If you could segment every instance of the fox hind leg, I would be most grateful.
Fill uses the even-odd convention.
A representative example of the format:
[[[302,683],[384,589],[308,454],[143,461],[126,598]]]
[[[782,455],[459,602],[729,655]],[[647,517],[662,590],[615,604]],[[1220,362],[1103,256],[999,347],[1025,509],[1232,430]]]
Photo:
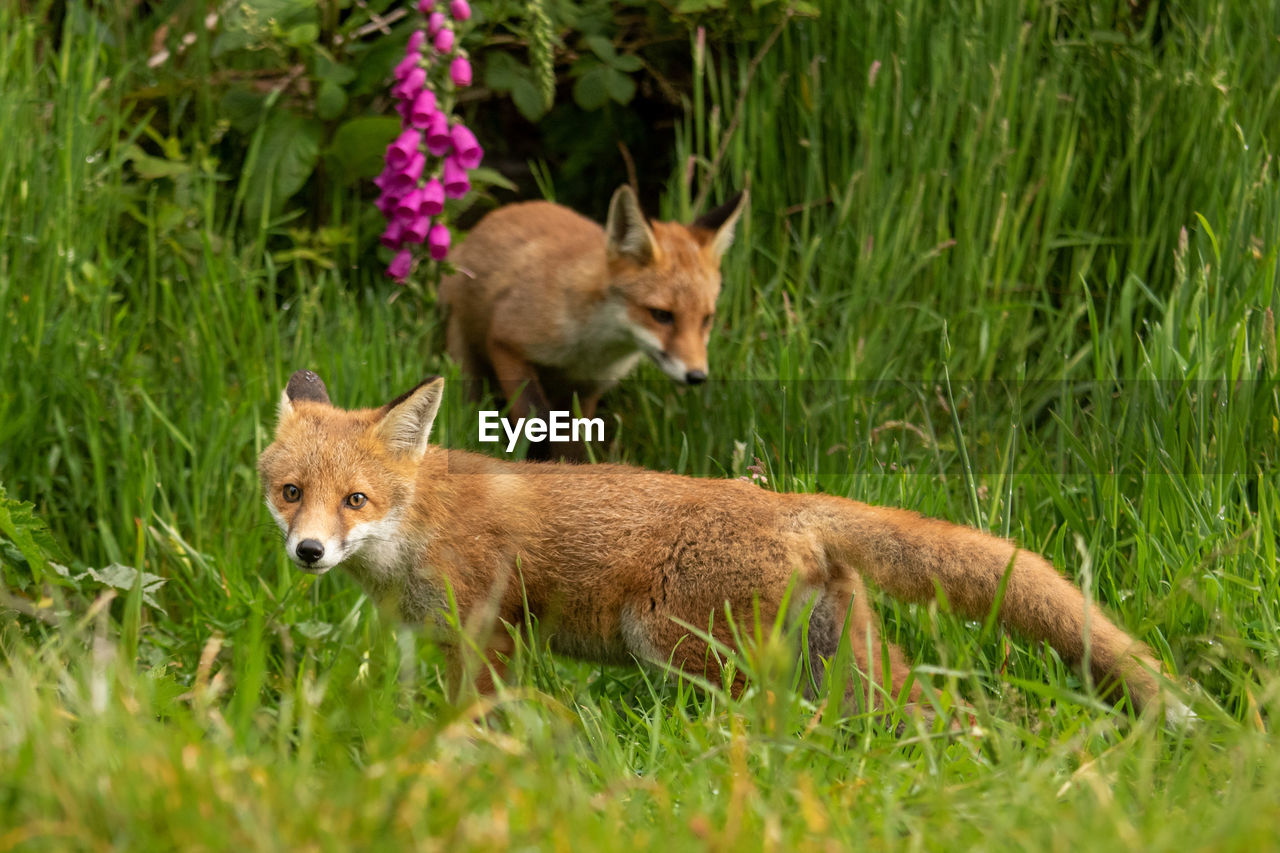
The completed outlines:
[[[910,663],[901,648],[882,637],[878,618],[871,607],[865,586],[857,574],[845,577],[837,577],[828,582],[811,614],[808,627],[808,655],[812,683],[821,685],[825,661],[834,660],[838,655],[842,638],[846,637],[857,675],[846,683],[844,700],[850,708],[884,708],[886,695],[892,700],[918,706],[921,700],[921,686],[914,682],[904,695],[904,689],[911,673]]]

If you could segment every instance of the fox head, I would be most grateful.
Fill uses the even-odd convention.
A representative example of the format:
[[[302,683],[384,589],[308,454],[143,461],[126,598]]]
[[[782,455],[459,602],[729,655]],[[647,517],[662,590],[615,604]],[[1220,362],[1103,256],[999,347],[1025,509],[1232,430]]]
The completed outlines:
[[[623,185],[612,196],[605,228],[611,294],[622,301],[629,329],[638,348],[650,356],[664,372],[676,381],[695,385],[706,380],[708,373],[707,347],[721,284],[720,259],[732,242],[735,226],[747,204],[746,190],[688,225],[647,221],[630,186]]]
[[[427,440],[443,394],[443,380],[435,376],[380,409],[343,411],[331,405],[323,380],[309,370],[294,372],[281,397],[275,438],[260,456],[258,466],[268,508],[284,534],[287,554],[302,570],[319,575],[350,559],[370,565],[394,564],[394,550],[405,546],[405,538],[398,535],[400,523],[412,500],[419,463],[427,449]]]

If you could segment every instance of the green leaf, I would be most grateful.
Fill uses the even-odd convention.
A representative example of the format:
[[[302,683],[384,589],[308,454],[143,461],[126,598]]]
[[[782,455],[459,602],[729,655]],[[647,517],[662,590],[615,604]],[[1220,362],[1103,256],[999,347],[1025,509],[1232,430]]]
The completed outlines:
[[[575,102],[584,110],[594,110],[603,107],[609,96],[606,79],[606,72],[610,70],[601,64],[591,68],[583,74],[575,81],[573,92]]]
[[[538,121],[547,113],[549,106],[544,99],[541,91],[533,80],[526,78],[518,78],[511,89],[511,98],[520,113],[527,119],[531,121]]]
[[[629,54],[624,54],[616,57],[614,61],[610,63],[611,67],[621,72],[632,73],[640,70],[643,66],[643,62],[639,57]]]
[[[604,78],[604,83],[610,97],[617,102],[625,105],[634,97],[636,90],[636,84],[632,78],[613,68],[605,69]]]
[[[491,52],[485,59],[484,77],[485,85],[489,88],[499,92],[510,92],[522,76],[521,71],[528,71],[519,61],[509,54],[498,52]]]
[[[138,144],[132,143],[125,149],[124,158],[132,163],[135,170],[144,180],[152,180],[164,178],[170,178],[189,173],[193,167],[184,161],[176,161],[155,157],[146,153]]]
[[[587,35],[584,40],[593,53],[605,63],[611,64],[617,55],[616,50],[613,44],[609,39],[599,35]]]
[[[357,73],[355,69],[337,62],[321,49],[317,49],[314,55],[313,68],[313,74],[318,80],[331,82],[338,85],[344,86],[357,78]]]
[[[88,568],[86,572],[76,577],[79,581],[87,577],[101,585],[126,592],[131,591],[138,582],[138,572],[135,568],[117,563],[113,563],[101,569]],[[141,588],[143,601],[153,608],[163,613],[165,612],[153,596],[166,582],[165,578],[143,571],[141,579]]]
[[[285,36],[286,43],[293,47],[301,47],[312,44],[319,38],[319,26],[313,23],[304,23],[291,28],[287,32]]]
[[[245,202],[245,213],[251,223],[258,223],[267,204],[271,214],[279,213],[286,201],[302,188],[313,172],[318,160],[324,132],[323,125],[317,120],[282,111],[273,113],[267,120],[257,158],[248,181],[249,190]]]
[[[327,121],[336,119],[345,111],[348,99],[345,91],[341,86],[331,80],[324,80],[319,87],[316,98],[316,113],[319,118]]]
[[[401,125],[399,120],[387,117],[360,117],[344,122],[335,132],[327,153],[337,167],[335,171],[350,183],[374,177],[382,171],[386,147],[399,135]]]
[[[54,560],[65,561],[65,558],[44,521],[35,514],[33,504],[18,501],[7,496],[4,486],[0,485],[0,533],[14,544],[30,568],[35,581],[40,582]]]
[[[478,190],[488,187],[495,187],[513,192],[519,189],[516,185],[496,170],[488,167],[481,167],[469,171],[468,175],[473,188]]]
[[[263,106],[267,96],[243,86],[238,86],[228,90],[220,100],[220,111],[229,120],[233,128],[241,133],[249,134],[256,130],[264,116]]]

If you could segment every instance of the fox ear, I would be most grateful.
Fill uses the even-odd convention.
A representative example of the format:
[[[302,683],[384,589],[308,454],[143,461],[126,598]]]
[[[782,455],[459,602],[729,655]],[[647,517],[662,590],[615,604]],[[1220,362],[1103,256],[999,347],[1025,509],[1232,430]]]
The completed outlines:
[[[634,194],[629,185],[623,185],[616,190],[611,200],[605,227],[607,242],[607,256],[611,259],[626,258],[646,266],[656,259],[659,247]]]
[[[296,371],[290,378],[282,395],[278,408],[278,423],[294,411],[293,402],[306,401],[317,402],[329,405],[330,401],[325,384],[318,375],[311,371],[306,369]]]
[[[426,451],[429,435],[443,396],[444,380],[439,376],[429,378],[410,391],[385,406],[384,412],[375,427],[379,437],[393,452],[411,454],[415,460],[421,458]]]
[[[704,229],[713,233],[708,244],[717,262],[733,242],[736,224],[747,207],[749,193],[745,188],[724,204],[704,214],[694,221],[691,227]]]

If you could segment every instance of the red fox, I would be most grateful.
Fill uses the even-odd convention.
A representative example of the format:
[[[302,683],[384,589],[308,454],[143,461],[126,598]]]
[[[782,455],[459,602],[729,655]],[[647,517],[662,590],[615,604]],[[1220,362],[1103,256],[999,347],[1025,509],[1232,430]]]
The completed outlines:
[[[883,644],[866,593],[867,581],[904,601],[927,601],[939,591],[966,618],[984,619],[997,603],[1000,623],[1035,641],[1047,641],[1066,661],[1087,662],[1096,683],[1111,697],[1125,691],[1139,709],[1163,703],[1171,723],[1194,716],[1185,705],[1161,693],[1163,670],[1148,648],[1129,637],[1042,557],[974,529],[834,496],[776,493],[742,481],[697,479],[624,466],[505,461],[427,444],[443,393],[443,380],[434,377],[381,408],[345,411],[332,406],[321,378],[301,370],[290,379],[282,397],[274,442],[262,453],[258,465],[268,508],[285,535],[287,555],[304,571],[320,575],[341,564],[378,600],[395,606],[409,624],[441,619],[450,598],[488,662],[473,684],[489,692],[513,644],[506,627],[536,617],[557,652],[601,662],[652,662],[715,680],[722,674],[707,642],[685,626],[712,626],[710,636],[731,647],[736,642],[723,614],[759,614],[766,625],[801,599],[807,605],[810,661],[833,659],[848,619],[851,654],[864,678],[911,705],[920,699],[905,656],[895,645]],[[467,688],[455,664],[450,690]],[[859,693],[855,686],[845,698],[857,705]]]
[[[708,377],[707,347],[721,284],[719,266],[748,200],[745,191],[688,226],[670,222],[647,222],[631,189],[624,185],[613,194],[604,228],[565,207],[539,200],[501,207],[481,220],[453,256],[459,272],[442,281],[439,298],[447,314],[446,349],[468,377],[496,381],[516,417],[528,417],[530,409],[570,411],[575,393],[583,416],[591,417],[602,394],[633,369],[642,354],[648,354],[667,375],[680,383],[699,384]]]

